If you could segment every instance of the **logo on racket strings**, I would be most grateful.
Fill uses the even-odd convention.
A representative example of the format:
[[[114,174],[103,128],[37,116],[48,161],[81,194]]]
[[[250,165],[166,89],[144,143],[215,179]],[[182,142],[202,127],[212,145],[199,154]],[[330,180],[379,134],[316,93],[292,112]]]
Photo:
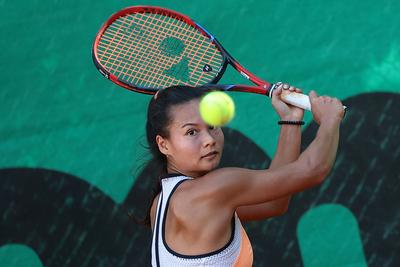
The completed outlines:
[[[212,67],[208,64],[205,64],[203,68],[203,71],[206,72],[211,72],[212,71]]]
[[[160,49],[161,54],[169,58],[169,59],[164,57],[159,60],[164,64],[167,63],[173,63],[170,68],[163,71],[163,75],[165,75],[181,81],[185,83],[188,83],[190,79],[189,60],[186,56],[182,56],[185,49],[185,45],[182,39],[172,37],[167,37],[162,40],[159,46],[159,51]],[[165,78],[165,81],[171,83],[171,79]],[[176,58],[180,59],[176,64]]]

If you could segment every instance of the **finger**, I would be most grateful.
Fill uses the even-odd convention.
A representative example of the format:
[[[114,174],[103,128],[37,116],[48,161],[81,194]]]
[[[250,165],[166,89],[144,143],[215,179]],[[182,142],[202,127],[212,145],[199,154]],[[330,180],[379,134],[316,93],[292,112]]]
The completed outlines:
[[[284,85],[283,84],[282,82],[278,82],[276,83],[275,84],[275,88],[280,88]]]
[[[321,96],[320,99],[321,99],[323,103],[329,103],[329,97],[325,96]]]
[[[283,84],[283,89],[287,89],[286,90],[290,88],[290,85],[286,83]]]
[[[342,104],[342,102],[337,98],[333,98],[333,101],[337,104],[343,105]]]
[[[311,101],[315,101],[318,96],[317,93],[313,90],[311,90],[309,94],[309,97]]]
[[[276,97],[280,96],[282,92],[282,85],[279,85],[278,87],[273,90],[272,95],[273,98]]]
[[[289,91],[294,92],[296,88],[294,86],[290,86],[289,89]]]

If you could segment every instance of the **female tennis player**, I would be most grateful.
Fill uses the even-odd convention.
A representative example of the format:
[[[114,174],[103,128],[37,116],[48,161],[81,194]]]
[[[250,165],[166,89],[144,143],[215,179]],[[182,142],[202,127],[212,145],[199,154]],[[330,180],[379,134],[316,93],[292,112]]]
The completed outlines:
[[[241,224],[244,221],[265,219],[283,214],[287,211],[291,195],[320,184],[328,174],[334,162],[338,145],[340,123],[344,113],[342,105],[338,99],[317,96],[315,92],[309,93],[314,120],[320,125],[315,138],[305,151],[300,154],[301,131],[300,126],[304,110],[286,104],[279,99],[283,90],[302,91],[287,84],[281,84],[273,93],[272,104],[281,119],[281,129],[276,153],[269,169],[255,170],[240,168],[218,168],[224,145],[224,136],[221,128],[208,126],[199,115],[199,101],[203,94],[201,90],[182,86],[172,87],[159,91],[151,100],[148,107],[146,128],[149,147],[160,168],[159,190],[149,208],[148,221],[153,230],[152,247],[152,266],[252,266],[253,256],[251,244]]]

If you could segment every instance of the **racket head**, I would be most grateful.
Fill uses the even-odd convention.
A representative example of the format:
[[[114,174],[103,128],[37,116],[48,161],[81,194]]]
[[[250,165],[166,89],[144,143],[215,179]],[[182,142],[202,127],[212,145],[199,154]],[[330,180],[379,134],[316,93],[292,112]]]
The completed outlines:
[[[132,6],[124,9],[112,15],[103,25],[97,34],[93,44],[92,55],[94,63],[101,74],[123,88],[146,94],[154,94],[159,90],[175,85],[186,85],[194,87],[217,83],[226,69],[229,59],[229,55],[211,34],[187,16],[164,8],[147,6]],[[230,88],[218,88],[225,91]]]

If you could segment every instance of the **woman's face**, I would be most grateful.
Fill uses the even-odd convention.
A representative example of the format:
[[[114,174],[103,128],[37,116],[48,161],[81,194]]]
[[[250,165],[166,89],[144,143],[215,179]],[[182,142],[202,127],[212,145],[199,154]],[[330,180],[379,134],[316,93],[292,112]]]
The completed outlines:
[[[172,117],[172,121],[168,128],[169,134],[169,138],[162,138],[161,152],[167,155],[169,172],[178,172],[191,177],[196,177],[201,176],[214,169],[219,165],[223,149],[224,140],[224,136],[220,127],[213,127],[206,124],[201,118],[199,111],[199,100],[193,100],[184,104],[178,105],[171,108],[170,113]]]

